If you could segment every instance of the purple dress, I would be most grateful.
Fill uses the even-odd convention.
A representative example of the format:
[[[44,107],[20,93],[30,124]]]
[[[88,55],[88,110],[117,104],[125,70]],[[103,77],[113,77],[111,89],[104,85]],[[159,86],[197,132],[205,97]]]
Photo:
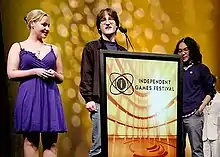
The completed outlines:
[[[17,133],[38,131],[36,132],[66,132],[67,130],[65,122],[63,109],[62,106],[61,97],[57,85],[55,81],[51,79],[51,80],[42,79],[36,75],[31,77],[23,78],[20,83],[16,100],[15,111],[15,128]],[[56,57],[53,50],[52,45],[50,52],[42,59],[38,59],[32,52],[24,50],[25,49],[21,48],[20,55],[20,62],[19,69],[23,70],[27,70],[35,68],[55,69],[56,65]]]

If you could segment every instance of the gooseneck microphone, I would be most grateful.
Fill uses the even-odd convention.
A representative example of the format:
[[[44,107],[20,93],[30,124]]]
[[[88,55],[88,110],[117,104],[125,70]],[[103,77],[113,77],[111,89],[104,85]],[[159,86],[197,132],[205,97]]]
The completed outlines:
[[[121,25],[119,28],[120,32],[124,34],[126,38],[127,51],[128,49],[128,43],[129,43],[134,53],[134,49],[132,44],[127,34],[127,29],[122,27]]]
[[[127,29],[122,27],[121,25],[119,28],[119,30],[123,33],[127,33]]]

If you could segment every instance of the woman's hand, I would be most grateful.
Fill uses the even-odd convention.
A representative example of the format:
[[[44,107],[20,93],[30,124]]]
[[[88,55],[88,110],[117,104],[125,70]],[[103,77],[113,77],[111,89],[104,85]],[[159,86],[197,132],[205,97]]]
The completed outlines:
[[[52,70],[54,69],[50,69],[46,71],[49,75],[49,77],[55,78],[56,74],[56,71]]]
[[[52,72],[51,70],[53,69],[48,70],[41,68],[35,68],[34,70],[34,74],[44,79],[48,79],[49,78],[54,77],[54,71]]]

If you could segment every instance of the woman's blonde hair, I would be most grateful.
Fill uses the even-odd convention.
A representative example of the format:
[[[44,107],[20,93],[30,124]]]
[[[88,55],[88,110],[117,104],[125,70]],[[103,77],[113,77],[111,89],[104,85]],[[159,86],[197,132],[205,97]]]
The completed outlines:
[[[31,28],[31,22],[37,22],[41,20],[44,16],[48,16],[49,18],[49,15],[45,12],[39,9],[33,9],[35,10],[31,10],[24,18],[25,21],[29,29]]]

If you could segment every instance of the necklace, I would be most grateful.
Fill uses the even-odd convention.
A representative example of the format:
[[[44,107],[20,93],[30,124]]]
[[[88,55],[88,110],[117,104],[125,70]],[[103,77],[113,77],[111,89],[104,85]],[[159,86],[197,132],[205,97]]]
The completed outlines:
[[[35,55],[38,59],[40,56],[40,50],[36,50],[38,51],[35,53]]]
[[[46,45],[44,44],[42,45],[36,50],[35,55],[38,59],[40,56],[42,47]]]

